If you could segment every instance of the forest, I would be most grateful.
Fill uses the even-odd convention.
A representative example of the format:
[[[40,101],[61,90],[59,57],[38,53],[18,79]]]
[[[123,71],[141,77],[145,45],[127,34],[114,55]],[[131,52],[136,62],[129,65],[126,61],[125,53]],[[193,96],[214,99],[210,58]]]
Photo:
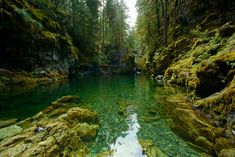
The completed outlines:
[[[0,40],[0,156],[40,156],[117,157],[169,157],[173,156],[184,157],[235,157],[235,1],[231,0],[86,0],[0,0],[0,31],[1,35]],[[137,17],[134,25],[130,24],[131,14],[132,9],[136,10]],[[136,8],[129,8],[131,3]]]

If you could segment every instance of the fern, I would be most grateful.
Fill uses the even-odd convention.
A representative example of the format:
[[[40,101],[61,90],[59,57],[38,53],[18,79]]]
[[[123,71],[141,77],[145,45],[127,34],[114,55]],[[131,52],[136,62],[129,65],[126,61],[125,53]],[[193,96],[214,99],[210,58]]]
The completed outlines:
[[[43,28],[43,27],[42,23],[32,18],[30,14],[24,9],[15,8],[15,10],[21,18],[26,24],[30,26],[31,31],[36,30],[42,30]]]

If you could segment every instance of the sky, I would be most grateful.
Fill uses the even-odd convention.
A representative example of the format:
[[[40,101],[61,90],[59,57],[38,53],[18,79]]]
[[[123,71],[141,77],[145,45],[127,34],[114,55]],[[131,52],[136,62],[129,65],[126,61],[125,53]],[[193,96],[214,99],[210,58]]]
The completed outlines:
[[[125,3],[128,9],[128,16],[129,16],[128,20],[127,20],[130,26],[133,27],[135,24],[137,16],[137,11],[135,7],[136,1],[137,0],[124,0]]]

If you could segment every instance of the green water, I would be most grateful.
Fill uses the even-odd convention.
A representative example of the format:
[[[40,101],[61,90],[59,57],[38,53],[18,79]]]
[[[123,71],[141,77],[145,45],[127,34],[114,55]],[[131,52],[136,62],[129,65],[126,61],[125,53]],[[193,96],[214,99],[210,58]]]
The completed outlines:
[[[143,157],[141,147],[137,139],[152,140],[156,146],[169,156],[175,157],[176,156],[182,157],[189,156],[199,156],[199,153],[191,148],[180,138],[173,133],[170,129],[168,123],[171,120],[164,116],[163,108],[167,108],[167,104],[164,104],[164,96],[170,92],[163,88],[162,84],[140,75],[132,76],[90,76],[58,84],[47,86],[41,86],[30,90],[28,89],[18,89],[12,88],[2,91],[0,97],[0,119],[16,118],[19,120],[32,116],[45,107],[51,102],[63,95],[80,95],[82,104],[81,106],[95,110],[98,113],[101,127],[96,138],[94,143],[89,144],[91,156],[98,153],[111,149],[116,150],[113,156],[128,157]],[[120,102],[128,105],[124,107],[125,113],[120,115]]]

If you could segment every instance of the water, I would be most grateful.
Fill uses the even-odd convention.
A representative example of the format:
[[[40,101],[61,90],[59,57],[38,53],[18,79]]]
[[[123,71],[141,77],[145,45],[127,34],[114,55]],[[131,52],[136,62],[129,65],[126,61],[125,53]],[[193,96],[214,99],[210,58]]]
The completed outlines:
[[[0,95],[0,119],[6,119],[15,118],[21,120],[33,115],[45,107],[51,102],[64,95],[80,95],[82,104],[80,106],[92,109],[98,112],[100,124],[101,127],[96,138],[94,143],[89,144],[90,152],[90,156],[99,153],[113,149],[113,156],[118,157],[145,157],[141,146],[138,140],[150,140],[167,155],[172,157],[199,156],[199,153],[188,146],[182,139],[177,136],[170,130],[169,125],[170,119],[164,115],[164,110],[169,107],[165,104],[164,97],[170,92],[160,84],[143,76],[116,76],[91,76],[78,79],[60,84],[56,84],[48,86],[43,86],[32,89],[10,89],[2,91]]]

